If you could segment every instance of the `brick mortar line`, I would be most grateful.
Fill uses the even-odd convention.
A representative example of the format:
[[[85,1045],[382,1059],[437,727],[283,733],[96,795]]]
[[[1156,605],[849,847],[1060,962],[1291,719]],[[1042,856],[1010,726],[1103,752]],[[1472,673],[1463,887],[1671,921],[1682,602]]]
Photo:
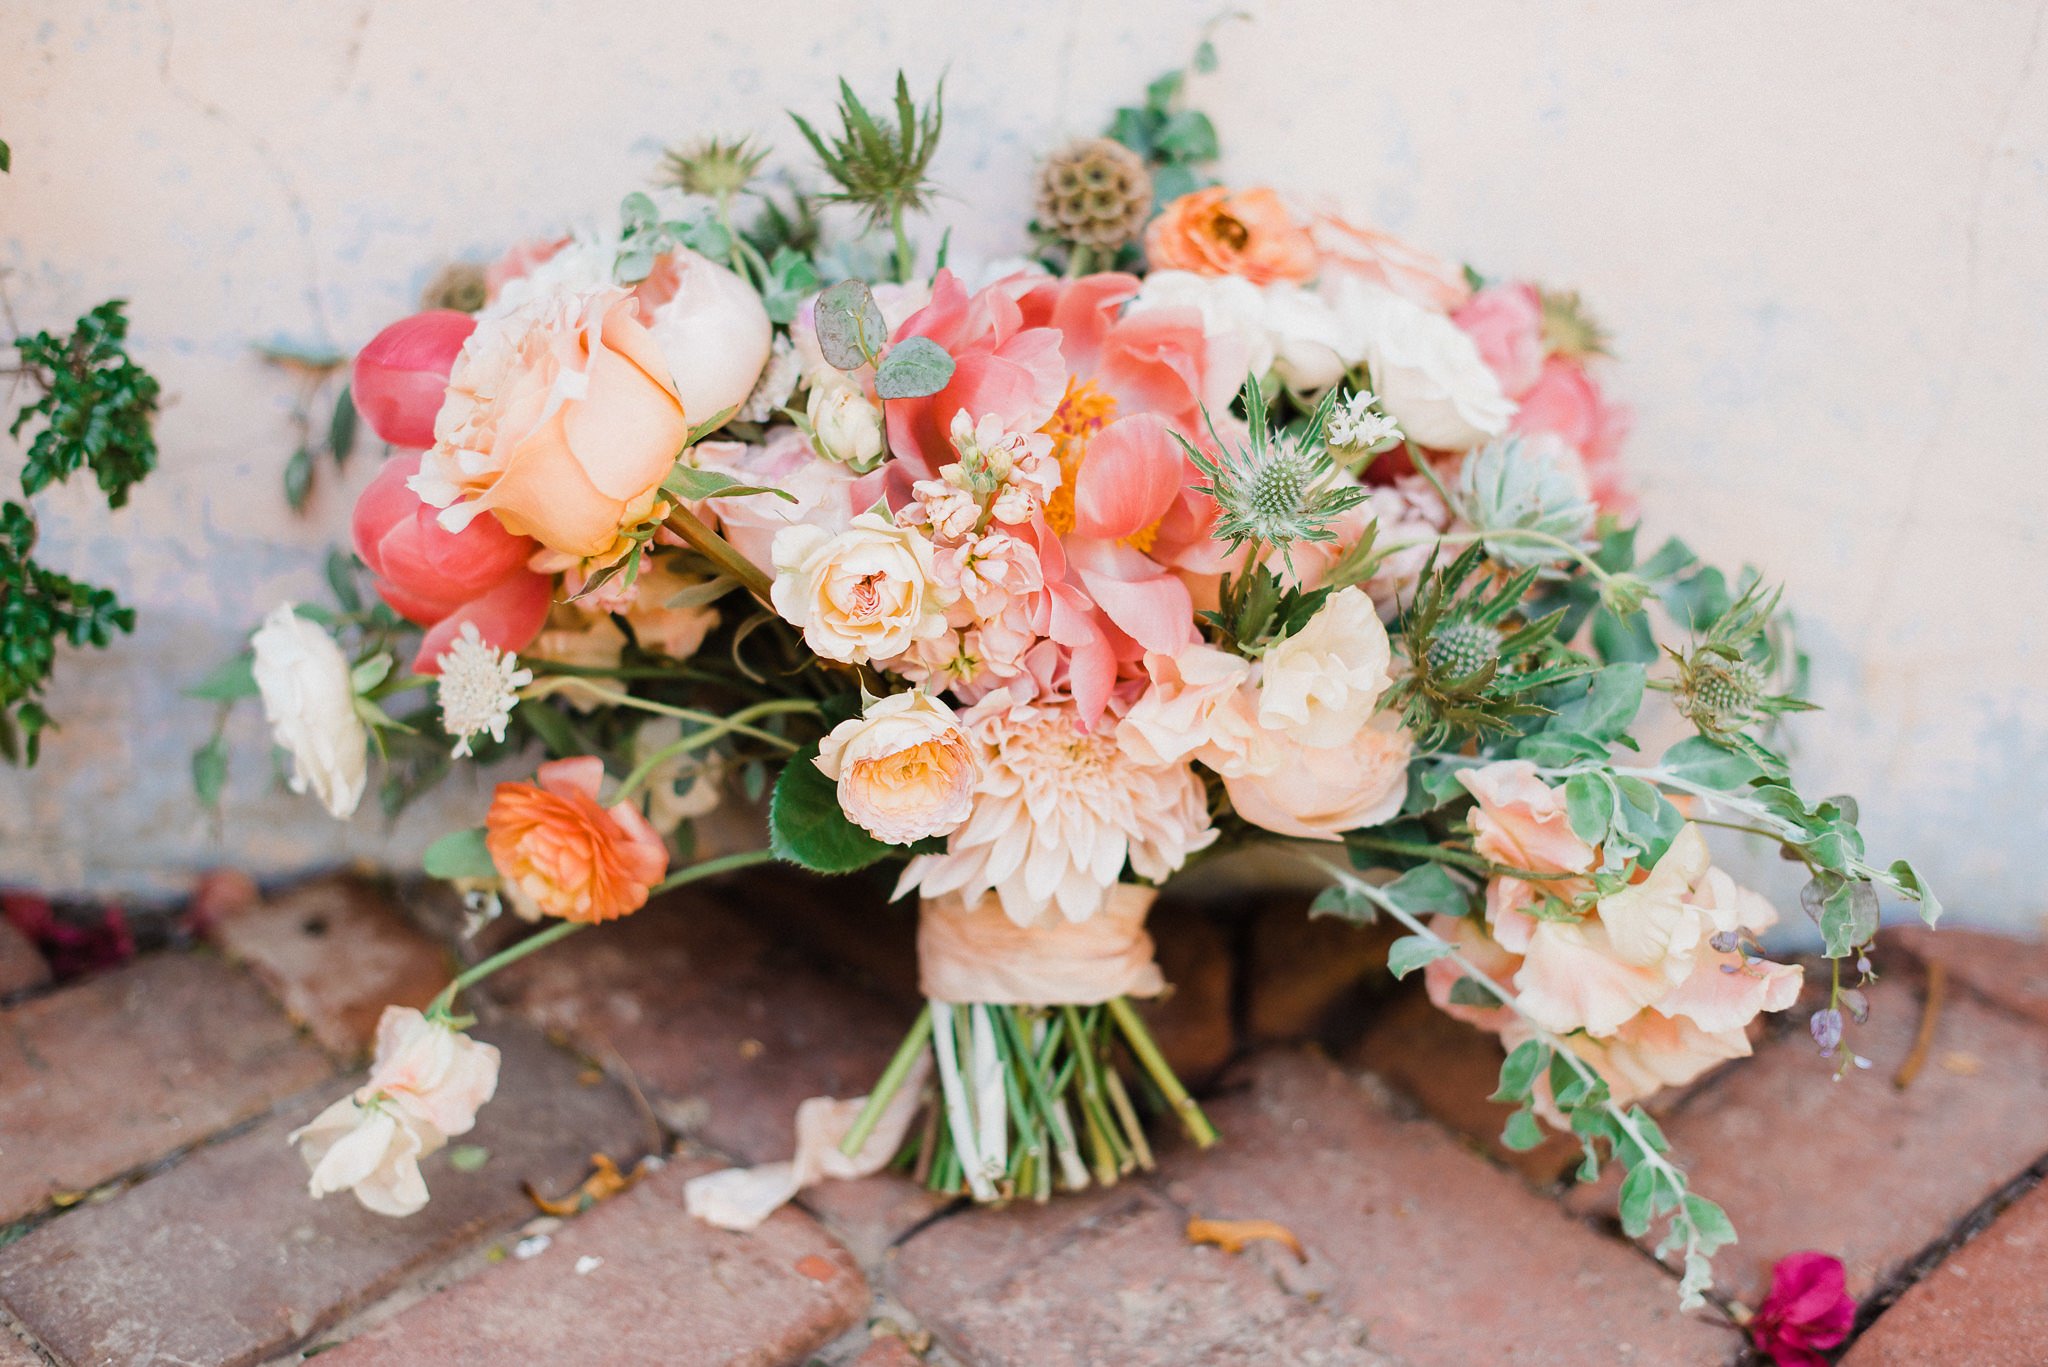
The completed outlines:
[[[31,1352],[51,1367],[64,1367],[63,1363],[32,1329],[4,1306],[0,1304],[0,1333],[10,1333]]]

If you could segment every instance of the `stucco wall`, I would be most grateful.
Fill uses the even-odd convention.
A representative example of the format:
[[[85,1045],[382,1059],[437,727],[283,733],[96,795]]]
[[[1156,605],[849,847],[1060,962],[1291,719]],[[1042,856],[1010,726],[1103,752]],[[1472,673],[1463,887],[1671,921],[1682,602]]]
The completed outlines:
[[[1278,3],[1220,35],[1221,70],[1195,87],[1225,137],[1229,174],[1330,193],[1367,218],[1489,270],[1579,285],[1620,338],[1618,388],[1639,414],[1632,452],[1652,533],[1679,530],[1714,559],[1758,562],[1786,580],[1807,626],[1824,713],[1799,722],[1798,763],[1812,789],[1858,791],[1875,848],[1915,854],[1964,916],[2032,929],[2048,840],[2048,701],[2037,616],[2048,580],[2048,96],[2042,6],[1993,0],[1773,0],[1406,3]],[[372,816],[345,828],[271,789],[260,727],[244,718],[224,834],[191,805],[185,766],[211,712],[176,695],[279,596],[319,596],[321,549],[343,533],[351,488],[328,480],[305,518],[288,514],[280,490],[292,386],[251,357],[251,341],[280,336],[350,348],[405,310],[436,265],[611,208],[665,144],[695,131],[758,130],[793,151],[783,108],[824,112],[835,73],[877,91],[900,61],[921,84],[948,68],[948,130],[936,167],[959,252],[988,256],[1017,248],[1034,154],[1083,131],[1190,49],[1201,8],[1164,1],[883,5],[500,0],[490,4],[13,0],[0,14],[0,135],[14,145],[15,174],[0,180],[0,268],[24,324],[58,324],[109,293],[132,299],[139,353],[167,382],[163,470],[111,521],[80,496],[47,501],[53,558],[118,584],[143,613],[139,633],[109,654],[64,663],[55,700],[65,727],[32,775],[0,774],[0,880],[159,888],[220,857],[272,872],[360,855],[401,859],[478,800],[467,788],[388,836]]]

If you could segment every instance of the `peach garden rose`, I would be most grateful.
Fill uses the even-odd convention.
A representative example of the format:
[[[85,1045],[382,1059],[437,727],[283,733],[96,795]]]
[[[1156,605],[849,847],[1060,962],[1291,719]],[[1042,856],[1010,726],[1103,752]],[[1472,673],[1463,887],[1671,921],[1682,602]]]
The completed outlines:
[[[773,550],[776,572],[771,595],[776,612],[803,632],[806,643],[824,658],[847,662],[890,659],[909,650],[915,643],[944,633],[950,596],[934,581],[933,544],[917,529],[897,526],[879,514],[869,512],[853,519],[845,530],[835,534],[810,524],[791,527],[777,534]]]
[[[951,707],[918,689],[873,701],[860,716],[841,723],[821,743],[815,766],[836,784],[841,807],[853,822],[886,843],[902,845],[953,831],[971,811],[976,778],[974,751]]]

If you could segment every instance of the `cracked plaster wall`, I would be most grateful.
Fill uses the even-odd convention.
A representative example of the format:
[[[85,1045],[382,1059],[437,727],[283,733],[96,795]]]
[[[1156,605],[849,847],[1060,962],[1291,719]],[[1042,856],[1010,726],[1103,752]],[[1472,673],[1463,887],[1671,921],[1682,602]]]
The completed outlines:
[[[1631,450],[1652,535],[1679,529],[1713,558],[1782,574],[1806,624],[1824,714],[1799,721],[1799,764],[1813,791],[1856,790],[1877,851],[1914,853],[1963,916],[2033,930],[2048,829],[2048,691],[2040,685],[2048,496],[2048,87],[2041,6],[2000,0],[1531,4],[1293,0],[1223,32],[1221,71],[1195,87],[1224,134],[1230,175],[1331,192],[1365,217],[1490,271],[1579,285],[1620,339],[1616,387],[1639,412]],[[189,799],[185,763],[211,712],[177,695],[278,597],[321,595],[320,562],[369,463],[323,485],[304,519],[285,511],[279,473],[292,444],[290,383],[252,358],[250,342],[277,336],[350,348],[406,309],[435,267],[609,208],[666,143],[695,130],[758,130],[791,151],[784,107],[822,112],[834,73],[876,90],[900,61],[921,84],[949,65],[947,136],[936,166],[957,252],[984,256],[1016,249],[1033,155],[1083,131],[1189,49],[1202,8],[1173,4],[732,5],[504,0],[490,4],[16,0],[0,11],[0,134],[14,145],[15,174],[0,181],[0,269],[23,324],[59,324],[110,293],[130,298],[140,356],[167,382],[162,470],[118,517],[94,511],[81,492],[47,499],[47,545],[58,563],[115,583],[142,610],[139,632],[109,653],[64,662],[54,696],[64,727],[33,774],[0,774],[0,881],[162,891],[222,858],[272,874],[354,857],[398,861],[481,806],[481,787],[459,782],[395,833],[370,816],[344,828],[271,787],[260,726],[241,717],[225,828],[215,832]],[[1751,870],[1783,896],[1792,884],[1764,861]],[[19,452],[0,441],[0,472],[11,479]]]

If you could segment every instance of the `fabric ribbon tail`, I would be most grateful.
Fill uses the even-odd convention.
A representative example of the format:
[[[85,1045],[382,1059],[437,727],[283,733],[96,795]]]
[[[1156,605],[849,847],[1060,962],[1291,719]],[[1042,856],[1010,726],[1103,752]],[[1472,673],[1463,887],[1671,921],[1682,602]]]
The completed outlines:
[[[920,1103],[931,1060],[927,1052],[904,1079],[857,1155],[849,1157],[838,1149],[868,1099],[813,1097],[799,1104],[796,1121],[796,1152],[793,1159],[703,1174],[685,1183],[685,1204],[691,1215],[715,1227],[744,1232],[753,1230],[804,1189],[828,1178],[861,1178],[882,1170],[900,1148]]]

